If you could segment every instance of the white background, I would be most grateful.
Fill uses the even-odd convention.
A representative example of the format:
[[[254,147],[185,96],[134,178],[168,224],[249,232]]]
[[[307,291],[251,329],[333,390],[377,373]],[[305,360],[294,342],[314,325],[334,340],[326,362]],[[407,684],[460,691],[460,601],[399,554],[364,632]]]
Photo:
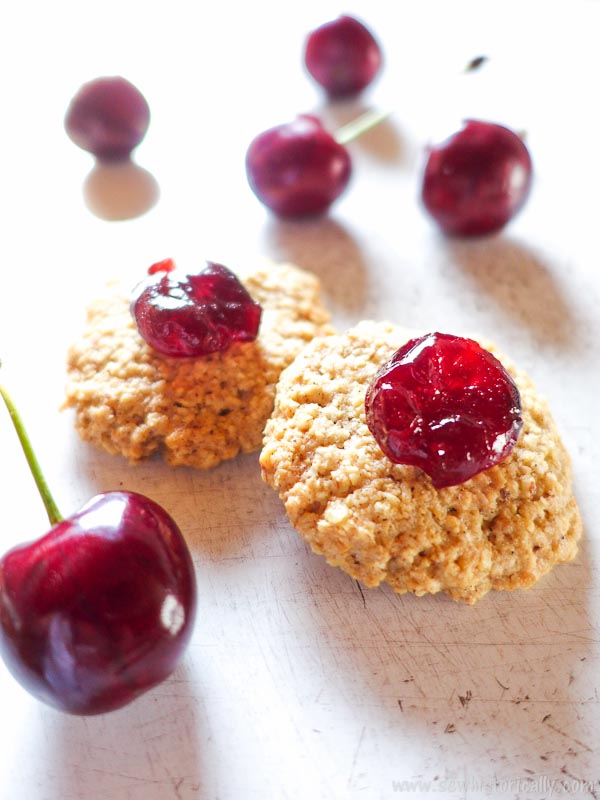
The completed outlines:
[[[173,678],[126,709],[96,718],[70,718],[31,700],[0,664],[0,799],[5,800],[235,800],[423,797],[599,797],[599,782],[600,664],[598,397],[600,393],[598,197],[600,182],[598,100],[600,5],[596,2],[357,2],[342,8],[328,0],[287,3],[120,2],[13,3],[0,22],[0,196],[0,356],[5,364],[2,377],[18,403],[60,508],[67,515],[96,492],[122,487],[150,494],[176,517],[192,548],[199,584],[199,615],[192,644]],[[245,270],[263,256],[294,261],[320,276],[337,324],[342,328],[364,318],[384,318],[421,329],[488,336],[532,375],[552,407],[572,457],[586,533],[576,562],[558,568],[530,591],[489,595],[473,609],[440,597],[397,596],[385,589],[359,591],[355,582],[311,553],[289,526],[277,496],[261,483],[256,453],[207,472],[168,468],[156,460],[135,469],[76,440],[71,412],[61,412],[67,346],[83,327],[85,306],[110,278],[136,284],[150,263],[169,256],[191,271],[209,258]],[[475,241],[446,241],[424,215],[417,197],[423,146],[454,131],[465,116],[494,120],[525,132],[537,173],[527,209],[500,235]],[[320,112],[332,127],[369,106],[394,110],[389,121],[351,146],[355,178],[328,218],[302,224],[276,222],[251,194],[244,175],[244,152],[253,135],[302,111]],[[152,109],[151,127],[135,158],[160,187],[160,199],[146,214],[124,221],[101,219],[113,209],[105,193],[124,175],[89,174],[94,161],[67,139],[61,123],[70,98],[84,80],[120,73],[142,89]],[[329,108],[301,66],[304,34],[342,11],[361,16],[380,38],[387,62],[379,81],[357,102]],[[4,412],[0,413],[1,550],[44,533],[49,525]],[[481,53],[491,58],[479,72],[463,75],[464,64]],[[151,180],[141,169],[128,180]]]

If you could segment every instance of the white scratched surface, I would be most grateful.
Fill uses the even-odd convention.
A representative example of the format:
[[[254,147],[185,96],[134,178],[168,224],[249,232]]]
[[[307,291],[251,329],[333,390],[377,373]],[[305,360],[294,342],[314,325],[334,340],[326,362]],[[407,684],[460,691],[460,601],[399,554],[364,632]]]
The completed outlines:
[[[199,584],[199,615],[191,647],[171,679],[127,708],[95,719],[69,718],[30,699],[0,663],[0,800],[342,800],[346,798],[600,798],[600,659],[598,395],[600,358],[598,208],[600,126],[597,117],[599,3],[357,1],[342,9],[334,2],[225,4],[106,1],[102,4],[16,2],[4,11],[0,34],[2,87],[0,169],[2,283],[0,289],[0,353],[5,381],[19,404],[61,511],[67,515],[98,491],[121,487],[144,492],[165,506],[182,526],[193,553]],[[261,483],[256,453],[203,473],[151,463],[135,468],[77,442],[69,412],[60,412],[66,348],[83,324],[85,306],[107,279],[138,281],[149,263],[171,255],[191,271],[209,257],[235,268],[264,256],[292,260],[319,275],[340,328],[364,318],[387,318],[412,327],[487,335],[531,373],[550,402],[572,457],[586,532],[576,561],[558,568],[529,592],[491,594],[472,609],[441,597],[397,597],[387,589],[367,590],[308,551],[287,523],[277,496]],[[495,120],[525,131],[537,174],[527,209],[501,235],[472,242],[445,241],[417,204],[418,175],[424,144],[450,133],[468,116]],[[327,218],[305,224],[276,222],[257,202],[246,185],[242,159],[253,135],[302,111],[321,112],[333,127],[366,107],[390,107],[390,120],[351,146],[355,170],[351,187]],[[81,83],[102,74],[124,74],[146,94],[153,115],[150,129],[135,158],[141,169],[127,176],[89,174],[94,162],[67,139],[61,125],[67,102]],[[304,33],[342,10],[362,17],[378,35],[386,53],[386,71],[361,101],[329,109],[299,65]],[[5,414],[0,412],[1,550],[44,533],[48,523]],[[156,181],[159,201],[140,217],[119,221],[102,220],[85,203],[84,184],[97,195],[119,179],[124,187]],[[478,73],[462,75],[464,64],[481,53],[491,58]]]

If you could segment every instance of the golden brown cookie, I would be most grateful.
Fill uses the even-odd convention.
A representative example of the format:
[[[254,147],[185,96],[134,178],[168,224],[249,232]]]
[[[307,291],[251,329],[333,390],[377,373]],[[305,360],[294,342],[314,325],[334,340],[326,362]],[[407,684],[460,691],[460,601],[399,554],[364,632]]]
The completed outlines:
[[[236,343],[227,350],[199,358],[177,359],[159,355],[141,339],[129,310],[129,298],[117,292],[95,302],[88,311],[87,330],[69,350],[65,406],[75,408],[75,428],[83,439],[113,454],[121,454],[134,463],[159,451],[170,464],[209,468],[238,454],[259,449],[264,425],[272,410],[276,382],[281,372],[313,336],[331,333],[328,313],[320,303],[318,281],[313,275],[291,265],[266,265],[242,281],[263,310],[258,338],[254,342]]]
[[[511,373],[521,393],[524,425],[516,445],[509,458],[462,484],[435,490],[428,476],[418,468],[394,464],[383,453],[366,425],[364,406],[366,389],[377,370],[412,334],[388,323],[363,322],[344,334],[313,340],[281,375],[277,390],[274,412],[265,429],[261,463],[264,480],[279,492],[290,520],[314,551],[371,588],[387,581],[397,593],[411,592],[418,595],[443,591],[455,599],[473,604],[491,589],[506,590],[529,587],[556,564],[574,558],[582,523],[573,494],[570,462],[546,404],[536,392],[531,380],[495,352]]]

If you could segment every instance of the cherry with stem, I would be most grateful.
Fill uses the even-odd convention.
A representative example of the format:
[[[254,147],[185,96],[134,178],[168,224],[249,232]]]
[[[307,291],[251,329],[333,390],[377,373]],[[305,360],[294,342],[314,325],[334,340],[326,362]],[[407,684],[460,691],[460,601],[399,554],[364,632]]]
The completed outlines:
[[[297,219],[322,214],[342,195],[349,183],[352,173],[352,161],[346,145],[378,124],[388,116],[390,112],[378,111],[369,111],[343,126],[333,135],[326,130],[320,120],[313,115],[303,114],[291,122],[277,126],[258,135],[249,146],[246,156],[246,171],[249,185],[260,201],[281,218]]]
[[[0,654],[14,677],[35,697],[65,712],[84,715],[96,714],[118,709],[167,678],[180,660],[190,639],[196,611],[196,578],[190,552],[177,524],[161,506],[143,495],[126,491],[107,491],[92,498],[79,511],[65,518],[61,515],[46,482],[17,409],[6,388],[0,384],[0,394],[8,410],[52,527],[43,537],[12,549],[0,559]]]

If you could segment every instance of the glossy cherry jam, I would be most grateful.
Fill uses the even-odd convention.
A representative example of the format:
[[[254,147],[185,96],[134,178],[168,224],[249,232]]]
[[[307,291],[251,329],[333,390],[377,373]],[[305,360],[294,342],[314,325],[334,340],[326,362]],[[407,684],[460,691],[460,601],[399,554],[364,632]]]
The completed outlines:
[[[0,651],[9,669],[23,686],[41,700],[64,711],[76,714],[96,714],[119,708],[168,677],[180,659],[191,635],[196,609],[196,582],[190,553],[177,525],[164,509],[150,499],[134,493],[117,491],[96,496],[74,515],[59,522],[41,539],[13,549],[0,560]]]
[[[140,335],[156,352],[173,357],[197,357],[224,350],[236,343],[255,340],[260,326],[261,308],[231,271],[222,265],[210,263],[198,274],[185,276],[182,281],[170,277],[175,265],[170,258],[151,266],[148,271],[150,278],[138,287],[130,307]]]
[[[119,76],[98,78],[83,85],[72,99],[65,117],[65,128],[70,138],[80,147],[90,152],[100,159],[109,160],[119,160],[128,158],[135,147],[140,144],[148,129],[150,118],[149,106],[141,92],[127,80]]]
[[[338,18],[321,26],[310,33],[305,43],[304,60],[307,70],[332,98],[344,97],[355,94],[366,88],[375,78],[382,66],[382,55],[380,47],[373,35],[361,22],[351,16],[343,15]]]
[[[445,233],[460,236],[472,236],[492,233],[501,229],[515,216],[525,203],[530,191],[532,179],[532,162],[527,148],[521,138],[508,128],[488,122],[469,120],[461,130],[439,145],[430,148],[424,172],[421,195],[424,206]]]
[[[472,340],[441,333],[432,333],[408,342],[379,370],[367,392],[365,406],[368,426],[386,456],[395,463],[419,467],[430,476],[434,486],[438,488],[461,483],[504,460],[513,449],[522,426],[520,395],[515,382],[500,362],[489,352]]]
[[[250,186],[261,202],[281,217],[304,217],[324,213],[344,191],[351,177],[351,161],[347,150],[326,131],[319,119],[310,115],[299,115],[295,120],[266,131],[256,137],[250,145],[246,157],[246,171]]]

